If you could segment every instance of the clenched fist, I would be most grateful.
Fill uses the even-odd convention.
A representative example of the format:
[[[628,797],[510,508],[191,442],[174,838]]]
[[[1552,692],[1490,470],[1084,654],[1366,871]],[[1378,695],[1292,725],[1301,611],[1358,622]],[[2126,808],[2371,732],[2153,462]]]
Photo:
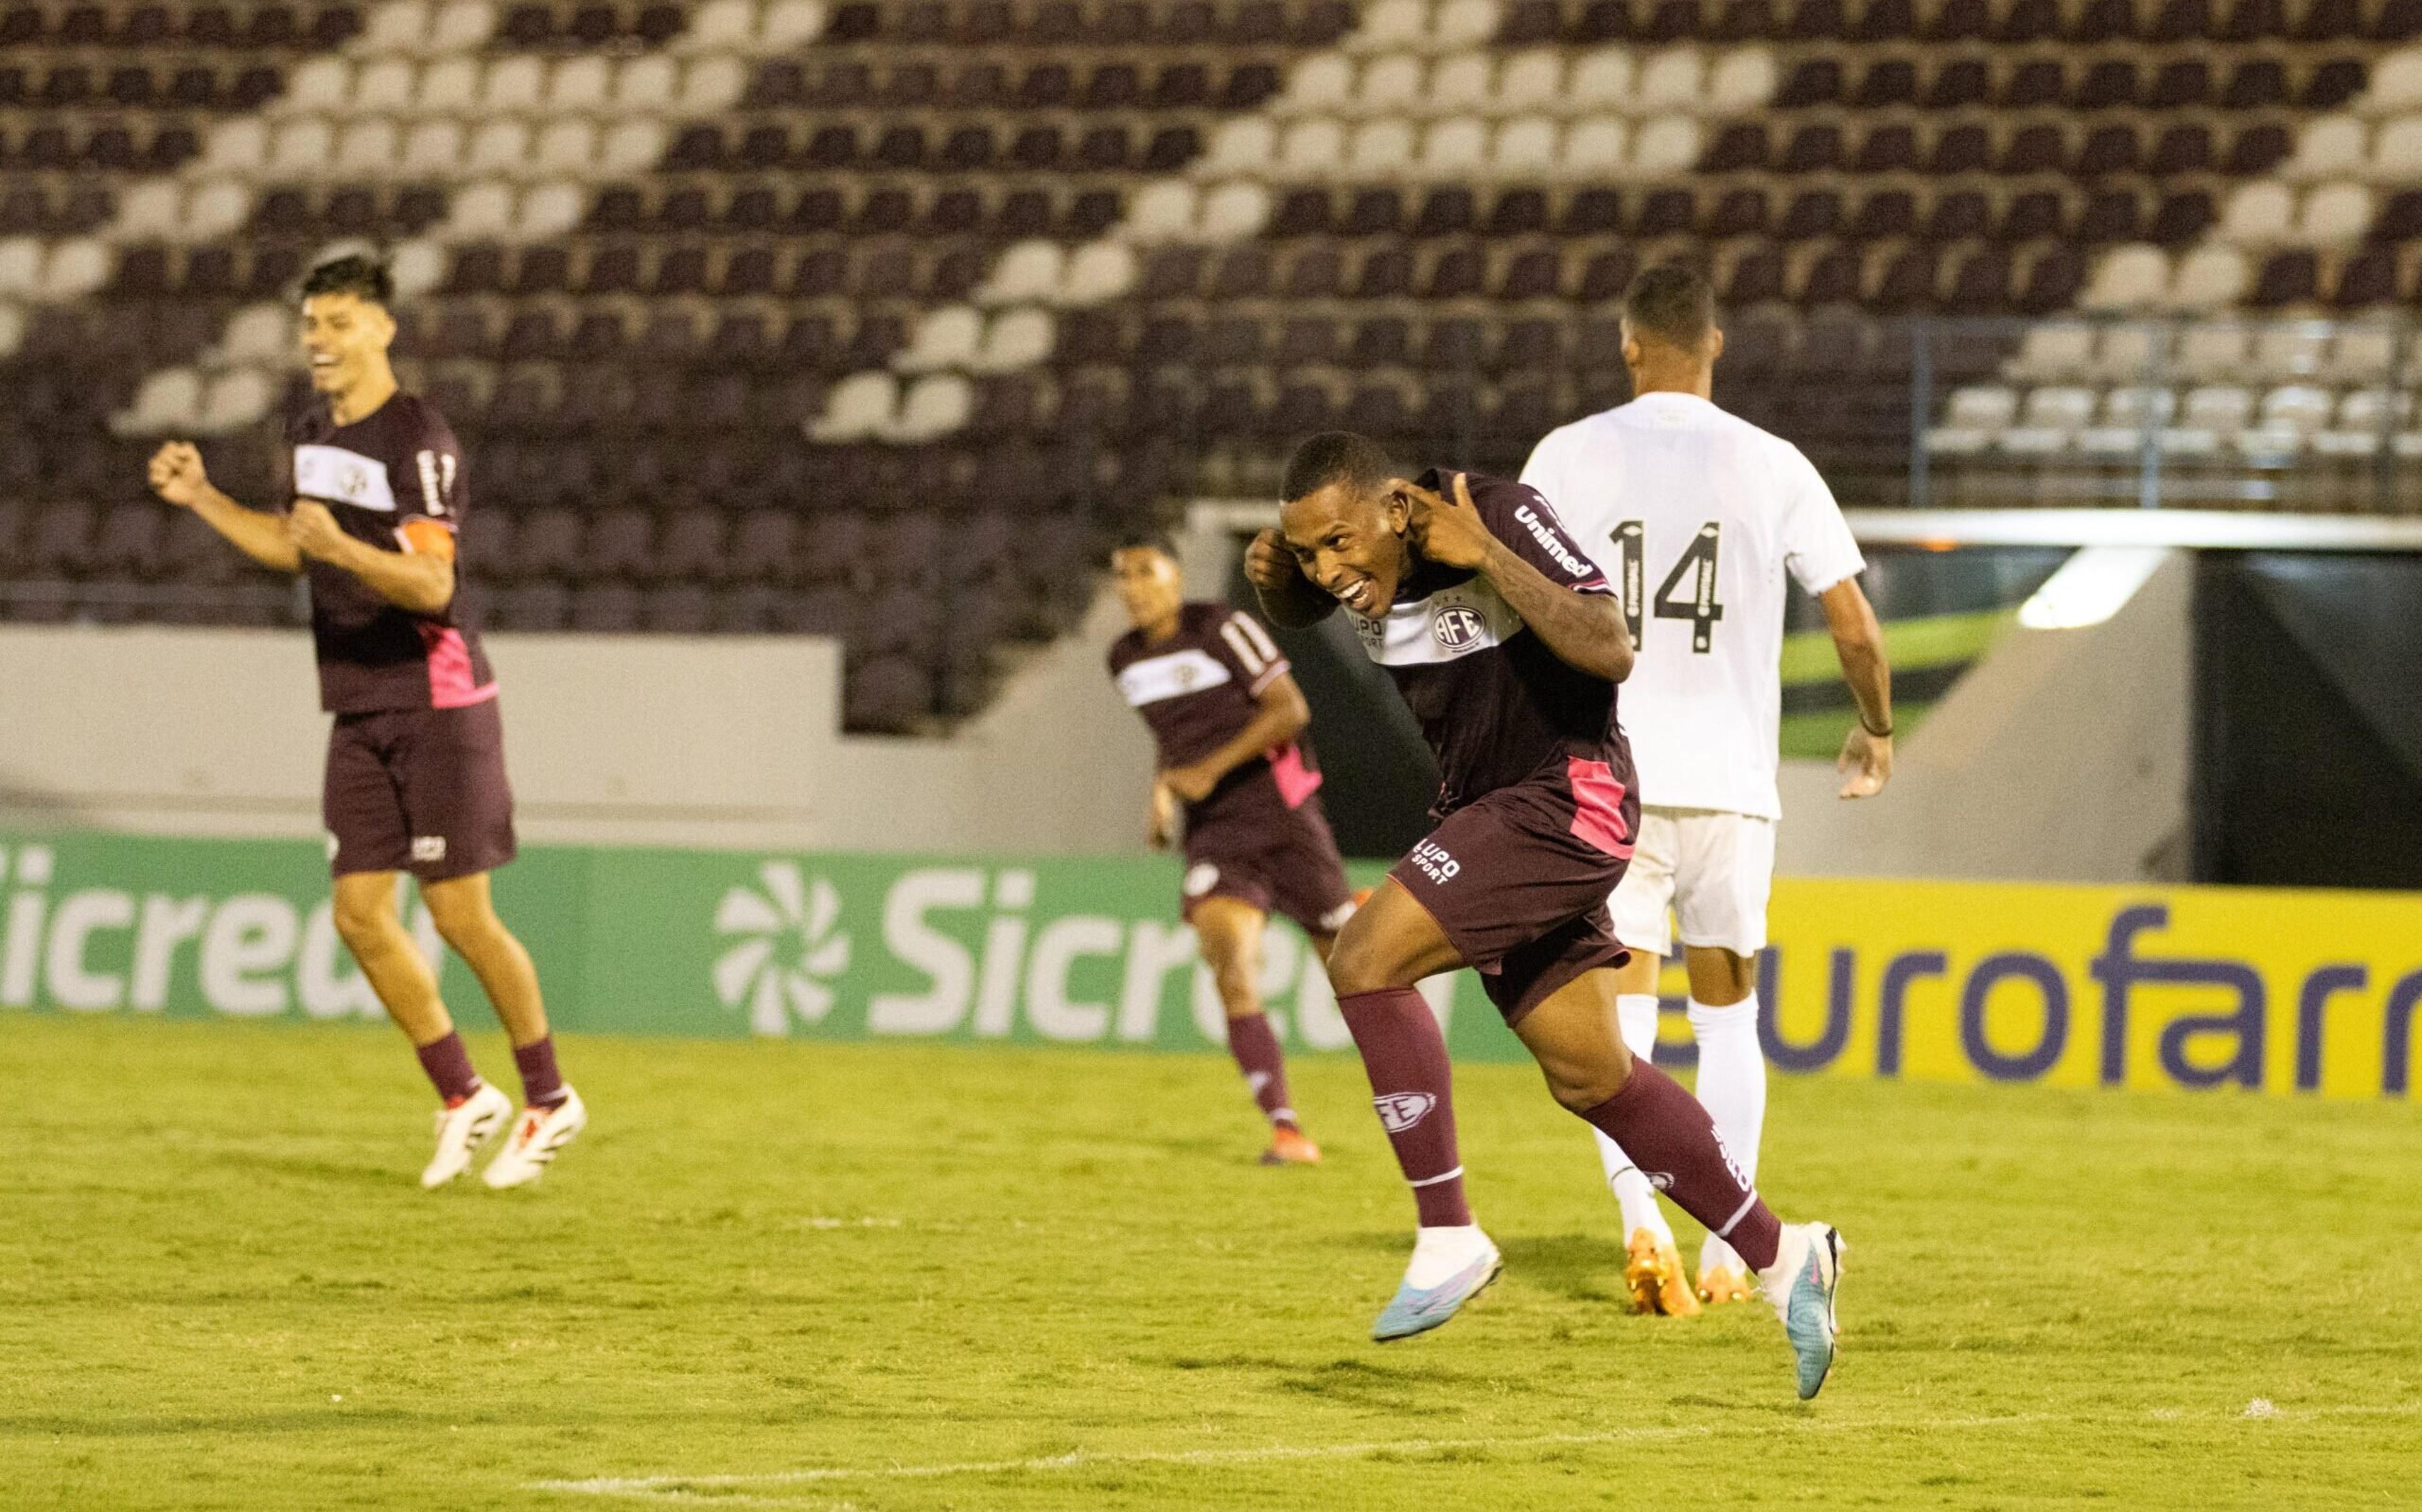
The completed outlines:
[[[1247,548],[1244,564],[1247,579],[1259,590],[1275,593],[1285,591],[1302,579],[1298,564],[1294,553],[1275,529],[1265,529],[1257,533]]]
[[[206,495],[210,486],[199,450],[188,442],[169,442],[157,450],[148,464],[149,486],[165,501],[174,507],[192,508]]]

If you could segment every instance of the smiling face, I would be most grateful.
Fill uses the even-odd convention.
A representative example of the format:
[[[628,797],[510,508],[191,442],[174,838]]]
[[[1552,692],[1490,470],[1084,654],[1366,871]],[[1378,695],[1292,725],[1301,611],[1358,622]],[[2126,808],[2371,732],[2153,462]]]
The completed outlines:
[[[1148,631],[1174,621],[1183,600],[1183,579],[1176,562],[1165,553],[1151,545],[1124,547],[1114,552],[1111,561],[1114,585],[1132,625]]]
[[[1400,492],[1386,489],[1358,490],[1352,482],[1340,479],[1282,506],[1280,531],[1307,579],[1356,614],[1374,618],[1386,615],[1411,559],[1406,538],[1408,508]]]
[[[396,333],[395,321],[385,308],[352,292],[329,292],[311,296],[304,300],[299,335],[308,366],[311,386],[321,394],[341,395],[390,375],[386,353]]]

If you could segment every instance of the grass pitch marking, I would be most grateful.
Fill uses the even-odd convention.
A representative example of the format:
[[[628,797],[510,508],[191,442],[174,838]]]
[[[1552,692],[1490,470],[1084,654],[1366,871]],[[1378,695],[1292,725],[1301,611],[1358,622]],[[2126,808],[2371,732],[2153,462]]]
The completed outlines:
[[[783,1472],[602,1477],[528,1482],[527,1490],[674,1503],[709,1499],[721,1504],[800,1505],[798,1501],[730,1494],[746,1489],[1039,1473],[1124,1466],[1207,1466],[1348,1458],[1463,1451],[1541,1449],[1734,1435],[1964,1429],[1982,1430],[2045,1425],[2172,1423],[2201,1417],[2215,1421],[2290,1421],[2320,1417],[2422,1415],[2422,1402],[2281,1410],[2257,1397],[2249,1407],[2210,1415],[2165,1408],[2131,1414],[2035,1412],[1934,1419],[1803,1420],[1763,1424],[1647,1426],[1582,1433],[1376,1441],[1322,1445],[1279,1445],[1170,1451],[1089,1452],[1014,1459],[911,1465],[813,1468]]]

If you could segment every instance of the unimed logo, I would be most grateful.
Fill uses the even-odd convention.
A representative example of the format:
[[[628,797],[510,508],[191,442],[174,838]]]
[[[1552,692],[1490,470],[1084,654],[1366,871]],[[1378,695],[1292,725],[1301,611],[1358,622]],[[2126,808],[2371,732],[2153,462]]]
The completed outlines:
[[[735,887],[725,893],[714,922],[717,933],[738,939],[716,960],[713,969],[715,990],[727,1009],[747,1005],[753,1032],[776,1037],[788,1032],[790,1013],[810,1025],[826,1019],[836,998],[826,981],[847,973],[851,959],[851,938],[837,928],[841,910],[839,892],[821,875],[809,883],[796,864],[767,861],[759,870],[760,888]]]
[[[211,1009],[234,1017],[271,1017],[298,1008],[314,1019],[384,1018],[383,1008],[339,941],[326,896],[305,901],[264,890],[220,893],[64,885],[53,848],[39,843],[0,849],[0,883],[5,883],[6,915],[0,918],[0,1007],[53,1006],[79,1012],[156,1011],[197,998]],[[409,920],[417,943],[429,960],[438,961],[442,946],[426,908],[415,908]]]

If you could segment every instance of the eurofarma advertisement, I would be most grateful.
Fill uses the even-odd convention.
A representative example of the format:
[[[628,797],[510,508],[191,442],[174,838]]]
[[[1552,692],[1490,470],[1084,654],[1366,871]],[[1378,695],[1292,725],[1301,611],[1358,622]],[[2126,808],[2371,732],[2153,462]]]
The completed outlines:
[[[2350,1099],[2405,1098],[2414,1071],[2414,1020],[2422,1002],[2422,896],[2232,889],[1780,880],[1761,983],[1769,1057],[1785,1071],[2159,1091],[2228,1088]],[[893,1037],[1187,1050],[1218,1045],[1223,1020],[1187,929],[1176,920],[1179,865],[1165,858],[951,858],[536,848],[497,876],[500,905],[541,962],[558,1026],[574,1031],[705,1037]],[[310,844],[69,835],[0,837],[0,1009],[180,1016],[376,1020],[382,1013],[330,925],[323,852]],[[1349,1041],[1317,962],[1291,928],[1273,929],[1263,979],[1276,1026],[1296,1052],[1345,1051]],[[1518,1061],[1524,1055],[1474,984],[1446,977],[1428,986],[1458,1058]],[[480,993],[459,961],[446,961],[448,999],[478,1023]],[[1689,1037],[1676,1011],[1668,1025],[1674,1064],[1687,1063]],[[437,947],[424,914],[406,909],[425,949]]]

